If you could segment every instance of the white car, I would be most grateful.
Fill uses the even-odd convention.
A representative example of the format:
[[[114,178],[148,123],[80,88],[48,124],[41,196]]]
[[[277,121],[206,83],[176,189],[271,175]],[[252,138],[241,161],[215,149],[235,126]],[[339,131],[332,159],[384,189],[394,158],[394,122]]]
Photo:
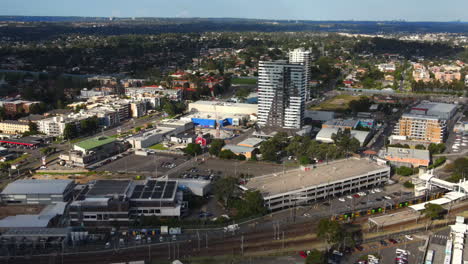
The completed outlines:
[[[405,238],[409,240],[413,240],[414,238],[410,235],[405,235]]]
[[[377,188],[376,188],[373,190],[377,193],[380,193],[381,191],[381,189]]]
[[[365,196],[368,195],[364,192],[358,192],[357,194],[360,196]]]
[[[349,195],[347,196],[346,197],[346,198],[351,199],[352,199],[354,198],[350,195]]]
[[[345,200],[346,199],[342,198],[337,199],[341,202],[345,202]]]
[[[389,200],[393,199],[389,196],[385,196],[382,198]]]
[[[371,194],[375,194],[376,193],[375,190],[371,190],[370,192]]]

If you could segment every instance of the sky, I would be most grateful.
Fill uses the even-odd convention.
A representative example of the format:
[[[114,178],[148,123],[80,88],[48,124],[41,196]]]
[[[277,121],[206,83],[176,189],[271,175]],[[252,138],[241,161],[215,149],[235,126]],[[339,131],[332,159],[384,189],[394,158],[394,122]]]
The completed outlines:
[[[79,16],[118,17],[223,17],[273,19],[312,20],[369,20],[376,21],[391,20],[424,21],[468,21],[468,0],[0,0],[0,15],[49,16]]]

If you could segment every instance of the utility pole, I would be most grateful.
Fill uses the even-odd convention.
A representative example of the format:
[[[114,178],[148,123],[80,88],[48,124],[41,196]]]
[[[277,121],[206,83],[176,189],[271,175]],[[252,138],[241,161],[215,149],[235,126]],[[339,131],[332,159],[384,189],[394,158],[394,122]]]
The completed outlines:
[[[197,231],[198,245],[198,251],[200,251],[200,237],[198,229]]]
[[[282,248],[284,249],[285,244],[284,235],[284,231],[282,231]]]
[[[207,233],[205,233],[206,241],[206,248],[208,248],[208,237]]]
[[[244,237],[242,234],[241,239],[241,253],[243,257],[244,254]]]

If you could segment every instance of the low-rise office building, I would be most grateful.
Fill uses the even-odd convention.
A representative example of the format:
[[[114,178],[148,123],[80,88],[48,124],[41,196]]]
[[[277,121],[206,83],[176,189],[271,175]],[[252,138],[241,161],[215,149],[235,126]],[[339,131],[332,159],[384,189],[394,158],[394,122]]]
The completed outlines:
[[[151,146],[159,143],[165,140],[165,139],[170,140],[174,136],[184,133],[189,130],[193,129],[193,122],[189,121],[168,120],[168,121],[163,122],[157,127],[151,130],[145,131],[138,135],[136,135],[126,139],[130,144],[133,148],[138,149],[147,148]]]
[[[313,202],[327,198],[353,193],[361,190],[383,185],[390,179],[390,166],[367,159],[350,158],[348,159],[335,161],[328,164],[323,164],[310,168],[290,170],[283,173],[279,173],[251,178],[242,189],[249,190],[257,190],[262,194],[265,205],[268,209],[273,211]]]
[[[97,137],[82,141],[77,143],[73,145],[73,150],[66,154],[61,154],[60,157],[61,159],[66,161],[71,162],[77,166],[85,167],[90,164],[98,162],[107,158],[113,156],[126,150],[125,145],[118,141],[114,138],[103,136]]]
[[[184,213],[187,207],[187,203],[183,201],[183,192],[178,190],[178,182],[171,180],[155,180],[151,179],[146,181],[112,180],[98,180],[83,187],[81,192],[75,201],[70,204],[70,221],[73,226],[95,226],[126,225],[142,216],[179,217]]]
[[[11,183],[0,193],[1,200],[8,204],[52,204],[69,201],[72,197],[72,193],[74,186],[74,180],[18,180]]]
[[[392,164],[398,166],[419,167],[423,166],[424,167],[428,167],[431,161],[430,156],[430,152],[427,150],[413,149],[393,147],[388,147],[387,149],[380,152],[380,157],[381,157],[387,160]]]

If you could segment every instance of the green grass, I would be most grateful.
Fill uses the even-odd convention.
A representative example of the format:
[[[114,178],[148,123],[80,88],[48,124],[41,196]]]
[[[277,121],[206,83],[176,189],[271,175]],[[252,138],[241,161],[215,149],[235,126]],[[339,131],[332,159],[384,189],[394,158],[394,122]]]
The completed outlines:
[[[248,85],[253,85],[257,84],[257,79],[245,78],[233,78],[231,81],[232,84],[238,84],[243,85],[241,84]]]
[[[333,111],[343,111],[348,109],[349,107],[349,103],[353,100],[358,100],[362,96],[344,95],[338,95],[325,101],[320,104],[321,105],[311,107],[312,110]]]
[[[160,143],[149,147],[149,149],[160,150],[168,150],[167,146],[166,148],[162,143]]]
[[[30,154],[27,154],[23,155],[13,160],[5,162],[6,164],[10,164],[10,165],[19,163],[20,162],[28,157],[29,157]]]

